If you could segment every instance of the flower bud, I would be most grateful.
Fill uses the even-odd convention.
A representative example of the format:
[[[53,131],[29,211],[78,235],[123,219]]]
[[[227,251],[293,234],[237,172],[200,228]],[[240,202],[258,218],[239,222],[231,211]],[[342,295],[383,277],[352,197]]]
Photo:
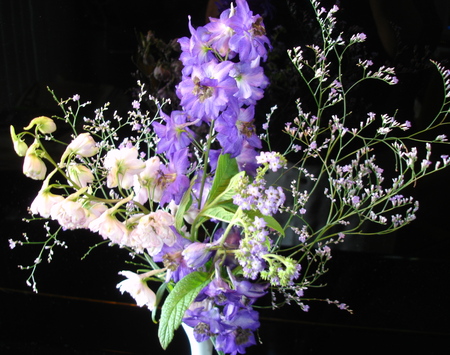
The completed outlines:
[[[98,153],[99,149],[96,144],[96,143],[92,137],[89,133],[82,133],[75,138],[67,147],[61,159],[63,161],[71,154],[77,155],[83,157],[89,157],[93,156]]]
[[[35,180],[42,180],[45,178],[47,170],[46,166],[43,160],[39,158],[36,152],[35,146],[34,144],[29,147],[25,155],[23,166],[23,172],[26,176]]]
[[[21,139],[16,135],[14,127],[11,124],[10,129],[10,133],[13,143],[16,154],[21,157],[25,156],[26,152],[28,148],[27,144]]]
[[[87,185],[92,183],[94,179],[94,176],[92,172],[85,166],[81,164],[70,164],[67,168],[67,173],[71,182],[69,181],[70,185],[72,182],[80,187],[86,187]]]
[[[40,116],[33,119],[28,126],[23,129],[27,130],[31,129],[34,126],[36,125],[38,130],[42,133],[44,134],[48,134],[54,132],[56,129],[56,125],[54,121],[50,118],[45,116]]]
[[[209,243],[194,242],[188,246],[183,250],[182,254],[188,266],[194,268],[198,268],[204,266],[206,262],[210,259],[213,253],[211,249],[211,244]]]

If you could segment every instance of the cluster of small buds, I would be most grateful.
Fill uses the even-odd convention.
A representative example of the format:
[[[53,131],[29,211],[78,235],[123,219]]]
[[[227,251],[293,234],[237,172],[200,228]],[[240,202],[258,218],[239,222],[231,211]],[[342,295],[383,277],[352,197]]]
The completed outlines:
[[[395,72],[394,68],[390,67],[382,66],[375,72],[368,71],[367,73],[367,77],[382,80],[387,83],[391,85],[394,85],[398,83],[398,80],[396,76],[395,77]]]
[[[314,0],[310,2],[313,6],[315,10],[317,19],[321,26],[323,30],[326,34],[331,34],[331,33],[335,27],[336,24],[336,20],[335,13],[339,11],[339,7],[337,5],[333,5],[331,9],[327,11],[328,10],[323,7],[321,7],[319,2]]]
[[[269,265],[267,269],[262,271],[260,274],[262,279],[269,281],[272,286],[284,286],[293,285],[295,280],[300,276],[301,266],[298,262],[293,259],[288,257],[284,257],[279,255],[269,254],[265,254],[264,258]]]
[[[326,103],[328,105],[334,105],[339,102],[343,100],[342,88],[342,84],[338,81],[334,80],[330,86],[328,96]]]
[[[336,300],[325,299],[325,301],[329,304],[336,305],[339,309],[344,310],[345,310],[351,314],[353,314],[353,312],[349,307],[347,304],[339,302],[340,301]]]
[[[301,46],[297,46],[297,47],[292,48],[292,51],[290,48],[287,52],[290,59],[295,66],[300,70],[303,68],[305,61],[305,59],[303,57],[303,51]]]
[[[388,200],[392,203],[393,208],[394,207],[403,206],[403,205],[410,204],[413,202],[413,198],[411,197],[407,198],[400,194],[398,194],[393,196]]]
[[[362,60],[360,58],[357,64],[357,66],[359,66],[366,70],[367,69],[373,65],[373,61],[371,60]]]
[[[291,228],[296,235],[298,235],[298,238],[301,243],[306,243],[307,241],[311,236],[308,232],[307,227],[305,224],[302,228],[294,227],[295,226],[291,227]]]
[[[404,131],[405,131],[411,128],[411,122],[409,121],[405,121],[404,123],[400,123],[396,121],[394,117],[391,117],[386,114],[382,114],[384,115],[381,115],[382,122],[381,127],[378,128],[377,133],[385,135],[390,132],[395,128],[399,128]]]
[[[363,33],[358,33],[353,35],[352,35],[350,39],[350,43],[360,43],[364,42],[367,38],[367,36]]]

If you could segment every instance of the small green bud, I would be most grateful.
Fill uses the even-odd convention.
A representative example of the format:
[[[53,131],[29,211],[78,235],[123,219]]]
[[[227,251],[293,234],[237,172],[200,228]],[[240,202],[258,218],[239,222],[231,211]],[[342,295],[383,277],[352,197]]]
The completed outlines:
[[[24,157],[28,148],[27,144],[20,138],[16,135],[15,131],[14,126],[11,125],[10,128],[11,140],[12,138],[14,149],[17,155],[21,157]]]

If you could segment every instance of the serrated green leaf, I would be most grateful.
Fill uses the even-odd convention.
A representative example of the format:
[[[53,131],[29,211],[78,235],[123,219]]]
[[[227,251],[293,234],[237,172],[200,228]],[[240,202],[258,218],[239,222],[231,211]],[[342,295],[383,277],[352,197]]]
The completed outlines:
[[[172,340],[174,335],[174,331],[178,328],[186,311],[190,305],[195,299],[200,291],[210,282],[209,274],[201,272],[194,272],[187,275],[177,283],[166,299],[162,307],[161,312],[160,324],[158,331],[158,335],[162,348],[165,350]]]

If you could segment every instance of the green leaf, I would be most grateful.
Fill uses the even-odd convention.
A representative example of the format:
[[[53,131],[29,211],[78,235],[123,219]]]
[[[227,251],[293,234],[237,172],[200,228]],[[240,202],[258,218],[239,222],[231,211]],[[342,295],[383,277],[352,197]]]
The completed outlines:
[[[158,335],[162,348],[165,350],[172,340],[174,335],[174,331],[178,328],[182,321],[185,312],[201,290],[211,281],[208,273],[198,272],[194,272],[187,275],[177,283],[166,299],[162,307],[161,314],[160,323],[158,331]]]
[[[184,218],[185,212],[188,210],[192,203],[192,198],[191,193],[193,185],[195,181],[195,179],[193,179],[190,184],[189,188],[188,189],[184,194],[180,202],[175,218],[175,227],[178,231],[182,229]]]
[[[229,223],[231,222],[235,214],[234,212],[230,212],[222,207],[220,206],[216,206],[209,208],[206,210],[201,212],[202,216],[203,216]]]
[[[229,200],[236,194],[236,188],[240,182],[241,182],[245,175],[245,170],[234,175],[229,181],[228,185],[221,193],[216,196],[214,200],[214,204],[220,203],[224,201]]]
[[[239,173],[238,165],[235,158],[231,159],[229,154],[224,154],[219,156],[217,167],[215,173],[215,175],[208,198],[211,202],[227,188],[232,177]]]

